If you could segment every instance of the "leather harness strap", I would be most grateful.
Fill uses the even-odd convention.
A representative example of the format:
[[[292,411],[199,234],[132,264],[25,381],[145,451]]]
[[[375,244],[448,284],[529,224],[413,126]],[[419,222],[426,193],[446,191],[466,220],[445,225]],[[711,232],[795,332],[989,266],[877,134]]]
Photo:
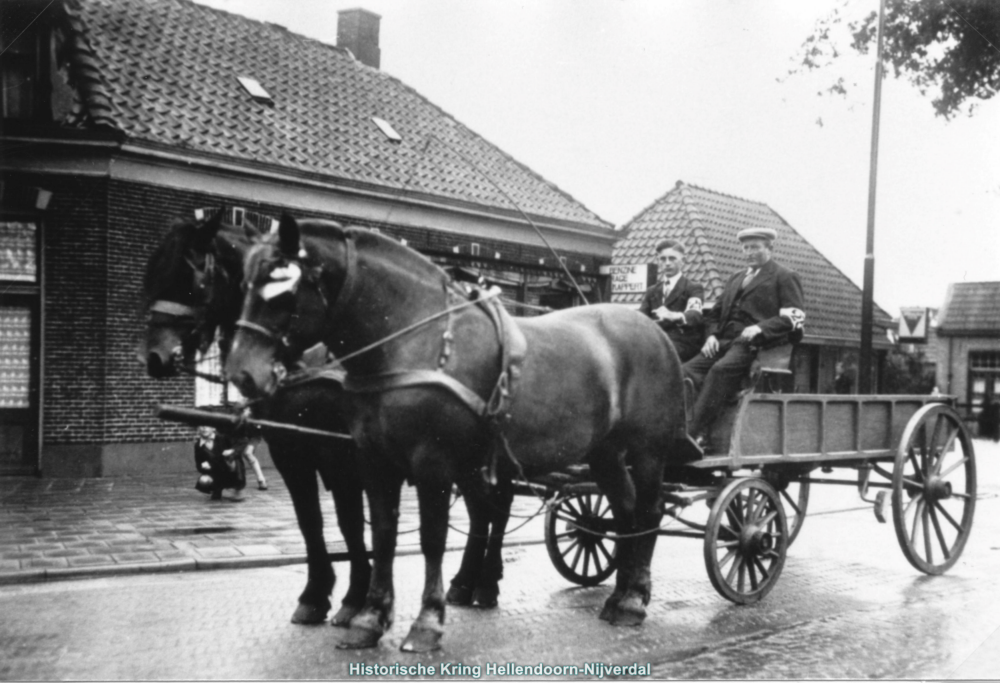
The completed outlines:
[[[347,374],[344,381],[345,390],[354,393],[376,393],[403,388],[432,385],[441,387],[449,391],[461,400],[478,416],[486,415],[487,404],[479,395],[451,376],[439,370],[405,370],[376,375],[362,376]]]
[[[148,310],[154,313],[159,313],[180,318],[194,318],[200,313],[197,308],[176,302],[164,300],[157,300],[152,303]]]

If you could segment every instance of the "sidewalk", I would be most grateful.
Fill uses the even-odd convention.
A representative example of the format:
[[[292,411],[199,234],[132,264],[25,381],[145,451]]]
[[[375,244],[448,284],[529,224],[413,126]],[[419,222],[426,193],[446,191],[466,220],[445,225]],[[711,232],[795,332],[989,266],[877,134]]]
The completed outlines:
[[[305,562],[305,550],[285,484],[275,470],[267,469],[268,491],[256,491],[251,475],[243,502],[213,501],[193,488],[197,473],[91,479],[40,479],[29,477],[0,477],[0,585],[141,572],[186,571],[286,565]],[[541,500],[516,495],[505,546],[544,542],[544,515],[526,520],[541,509]],[[976,439],[975,444],[980,498],[1000,496],[1000,443]],[[420,553],[415,488],[403,486],[397,547],[397,555]],[[813,487],[807,516],[865,506],[847,487]],[[331,495],[324,491],[321,497],[327,546],[337,562],[346,559],[346,548],[340,535]],[[448,550],[462,550],[468,525],[464,503],[460,500],[451,510]]]
[[[40,479],[29,477],[0,477],[0,585],[7,584],[145,572],[185,571],[285,565],[305,562],[305,549],[286,487],[277,471],[266,469],[269,491],[257,491],[251,476],[242,503],[230,500],[214,501],[194,489],[196,473],[89,479]],[[420,553],[415,488],[404,486],[401,504],[397,555]],[[346,560],[346,547],[339,532],[331,494],[323,491],[321,499],[328,550],[340,561]],[[468,524],[463,501],[452,507],[448,550],[463,549]],[[507,534],[507,545],[543,541],[544,515]],[[520,496],[515,499],[514,515],[530,516],[539,510],[540,501]],[[520,526],[526,519],[512,516],[509,529]]]

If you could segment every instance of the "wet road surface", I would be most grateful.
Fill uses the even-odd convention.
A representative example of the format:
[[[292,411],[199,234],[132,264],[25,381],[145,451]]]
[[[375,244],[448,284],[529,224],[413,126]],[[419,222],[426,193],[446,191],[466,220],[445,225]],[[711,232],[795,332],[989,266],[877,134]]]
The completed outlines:
[[[449,609],[443,650],[427,655],[408,655],[397,650],[418,608],[424,566],[419,556],[400,557],[396,563],[396,624],[376,650],[336,650],[340,631],[327,625],[303,628],[288,621],[304,582],[304,566],[128,576],[0,587],[0,678],[7,680],[350,678],[351,663],[435,666],[437,678],[443,664],[478,666],[481,678],[536,678],[488,675],[488,664],[579,665],[578,679],[585,663],[649,664],[653,678],[718,679],[889,678],[893,679],[1000,678],[1000,480],[995,476],[1000,450],[976,442],[980,465],[980,496],[973,533],[961,560],[944,577],[925,577],[908,564],[899,549],[891,523],[881,525],[848,487],[815,488],[810,513],[774,590],[759,606],[734,606],[717,595],[707,579],[699,541],[663,538],[658,544],[653,567],[653,598],[646,623],[640,628],[612,627],[596,619],[611,585],[580,589],[566,582],[553,568],[542,545],[508,548],[500,608],[493,610]],[[446,554],[446,576],[458,569],[459,553]],[[334,597],[339,601],[345,586],[337,585]],[[475,678],[476,669],[456,670]]]

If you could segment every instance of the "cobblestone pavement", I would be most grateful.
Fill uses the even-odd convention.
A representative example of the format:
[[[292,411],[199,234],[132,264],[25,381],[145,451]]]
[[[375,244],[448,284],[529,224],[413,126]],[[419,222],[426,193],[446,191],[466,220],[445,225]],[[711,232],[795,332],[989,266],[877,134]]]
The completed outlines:
[[[856,509],[809,518],[774,591],[759,605],[739,607],[716,595],[705,574],[698,541],[661,538],[653,565],[653,598],[645,624],[638,628],[612,627],[596,618],[611,585],[581,588],[568,583],[553,569],[543,546],[529,545],[505,549],[506,568],[499,608],[492,610],[449,608],[442,651],[418,656],[398,651],[418,607],[423,571],[419,555],[400,557],[396,563],[396,624],[373,650],[336,650],[342,631],[329,626],[299,627],[288,622],[306,570],[300,565],[239,570],[140,575],[0,586],[0,680],[254,680],[362,678],[351,674],[351,665],[436,667],[432,678],[539,679],[539,675],[503,675],[489,665],[577,666],[581,669],[554,678],[596,678],[582,669],[587,663],[648,664],[653,679],[757,679],[761,680],[997,678],[1000,673],[1000,542],[1000,498],[983,499],[980,524],[961,562],[943,577],[924,577],[909,566],[900,554],[891,525],[876,524],[869,510]],[[447,553],[444,569],[449,574],[457,568],[459,553]],[[377,669],[371,679],[394,678]],[[346,588],[339,583],[334,595],[338,601]]]
[[[41,479],[30,477],[0,477],[0,585],[6,584],[127,573],[285,565],[305,562],[305,549],[285,485],[276,471],[267,470],[268,491],[260,491],[248,484],[242,503],[226,498],[218,502],[193,489],[196,473],[91,479]],[[399,553],[419,552],[417,511],[415,489],[405,486],[401,503]],[[343,554],[346,550],[337,526],[332,497],[326,492],[322,499],[328,550]],[[453,532],[449,534],[450,548],[465,546],[462,532],[468,529],[464,505],[460,500],[452,508]],[[543,520],[538,517],[510,534],[509,543],[538,542],[543,538]],[[540,501],[518,497],[511,525],[512,530],[540,509]]]
[[[759,605],[738,607],[718,597],[706,577],[699,541],[662,538],[657,545],[649,616],[641,628],[614,628],[596,619],[611,585],[581,588],[568,583],[554,570],[543,547],[530,544],[505,548],[505,576],[498,610],[449,609],[443,651],[417,657],[397,650],[418,610],[423,574],[421,557],[405,553],[396,562],[396,621],[377,649],[337,651],[341,630],[327,626],[305,627],[288,623],[306,572],[302,564],[231,570],[261,561],[250,553],[229,564],[194,558],[199,548],[274,545],[297,534],[287,498],[278,485],[264,494],[249,490],[247,503],[211,503],[181,480],[90,480],[76,483],[80,494],[67,496],[68,481],[33,482],[34,491],[3,480],[3,533],[51,523],[41,538],[66,538],[85,526],[154,539],[157,531],[229,526],[240,531],[218,531],[224,544],[197,546],[190,540],[168,540],[192,562],[225,571],[102,576],[78,581],[39,581],[0,586],[0,680],[331,679],[351,677],[351,664],[435,666],[438,679],[443,664],[479,665],[482,678],[533,678],[489,673],[487,666],[512,662],[522,665],[649,664],[654,679],[1000,679],[1000,483],[1000,446],[977,441],[980,497],[972,537],[960,561],[943,577],[927,577],[914,570],[902,556],[891,524],[876,524],[871,512],[848,487],[814,487],[809,514],[775,590]],[[535,542],[543,537],[536,520],[514,535]],[[460,553],[446,553],[445,576],[456,571]],[[401,529],[413,523],[411,491]],[[476,678],[475,669],[454,669],[463,678]],[[346,587],[340,581],[333,596],[339,602]],[[452,532],[453,546],[465,540]],[[19,545],[56,543],[34,540]]]

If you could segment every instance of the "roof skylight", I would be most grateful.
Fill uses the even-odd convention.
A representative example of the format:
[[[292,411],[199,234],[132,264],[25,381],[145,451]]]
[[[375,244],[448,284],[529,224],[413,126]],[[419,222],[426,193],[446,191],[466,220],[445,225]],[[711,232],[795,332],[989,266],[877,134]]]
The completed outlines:
[[[241,76],[237,79],[243,87],[256,102],[273,105],[274,101],[270,95],[261,85],[256,79]]]
[[[401,142],[402,138],[395,130],[390,123],[378,117],[372,117],[372,120],[389,140],[395,142]]]

